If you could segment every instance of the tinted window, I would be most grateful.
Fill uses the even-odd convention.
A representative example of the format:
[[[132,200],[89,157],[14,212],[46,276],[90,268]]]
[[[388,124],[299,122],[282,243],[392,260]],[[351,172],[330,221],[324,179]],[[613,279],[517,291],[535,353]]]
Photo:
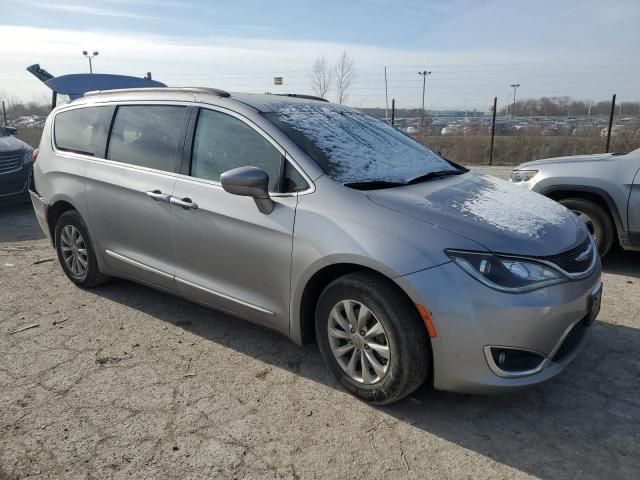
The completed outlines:
[[[278,191],[278,186],[282,161],[280,152],[261,135],[245,123],[229,115],[209,110],[200,110],[193,146],[191,176],[215,181],[219,181],[221,173],[234,168],[244,166],[253,166],[263,169],[269,176],[269,191]]]
[[[143,105],[139,106],[122,106],[118,107],[110,138],[107,158],[126,163],[167,171],[175,171],[177,162],[178,144],[184,121],[186,107],[176,106],[154,106]]]
[[[55,144],[58,149],[76,152],[103,158],[105,150],[107,135],[111,120],[113,107],[91,107],[75,109],[62,112],[56,115],[54,128]]]

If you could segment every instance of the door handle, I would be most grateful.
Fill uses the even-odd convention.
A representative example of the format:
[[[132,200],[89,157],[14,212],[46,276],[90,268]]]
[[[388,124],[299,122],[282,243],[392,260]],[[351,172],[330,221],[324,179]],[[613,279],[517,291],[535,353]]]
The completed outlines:
[[[195,203],[190,200],[192,199],[186,198],[180,199],[176,197],[171,196],[169,200],[171,204],[178,206],[186,210],[191,209],[197,209],[198,205]]]
[[[164,202],[169,203],[170,201],[171,196],[169,194],[165,194],[163,193],[159,190],[155,190],[151,191],[148,191],[145,193],[155,201],[160,201]]]

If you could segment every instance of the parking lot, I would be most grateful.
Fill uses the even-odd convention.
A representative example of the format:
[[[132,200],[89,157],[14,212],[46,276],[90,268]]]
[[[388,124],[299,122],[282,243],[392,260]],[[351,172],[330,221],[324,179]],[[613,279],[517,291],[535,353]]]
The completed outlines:
[[[407,399],[388,407],[369,406],[343,392],[325,369],[316,346],[299,347],[272,332],[133,283],[117,279],[92,291],[81,290],[66,279],[28,204],[0,208],[0,478],[428,478],[634,478],[640,469],[640,254],[613,251],[605,261],[603,308],[585,350],[560,377],[532,390],[505,396],[485,397],[434,392],[427,385]]]

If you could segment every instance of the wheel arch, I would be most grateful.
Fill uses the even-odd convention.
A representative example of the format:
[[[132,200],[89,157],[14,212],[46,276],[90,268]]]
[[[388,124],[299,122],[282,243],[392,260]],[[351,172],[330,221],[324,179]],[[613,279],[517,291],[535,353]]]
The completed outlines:
[[[616,232],[616,236],[621,243],[624,243],[623,236],[625,231],[621,216],[613,199],[605,190],[596,187],[588,186],[562,185],[554,185],[543,189],[537,192],[556,201],[568,198],[578,198],[592,201],[597,204],[605,210],[614,224]]]
[[[53,245],[55,246],[55,228],[58,218],[64,213],[71,210],[79,211],[72,203],[64,199],[62,199],[57,201],[48,207],[47,212],[47,224],[49,231],[51,240]]]
[[[333,281],[347,274],[358,272],[369,272],[385,280],[402,294],[412,305],[413,302],[408,294],[389,276],[374,268],[357,263],[345,262],[341,262],[324,266],[313,273],[306,282],[301,295],[297,310],[298,316],[294,315],[294,322],[297,318],[298,326],[298,331],[294,338],[302,344],[309,344],[315,342],[315,311],[318,300],[323,290]]]

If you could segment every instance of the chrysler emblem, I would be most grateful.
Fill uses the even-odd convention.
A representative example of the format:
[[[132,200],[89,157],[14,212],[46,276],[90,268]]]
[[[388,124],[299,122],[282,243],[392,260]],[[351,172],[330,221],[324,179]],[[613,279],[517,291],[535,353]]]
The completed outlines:
[[[592,245],[589,245],[586,250],[579,254],[575,259],[577,262],[581,262],[587,260],[590,256],[592,248]]]

